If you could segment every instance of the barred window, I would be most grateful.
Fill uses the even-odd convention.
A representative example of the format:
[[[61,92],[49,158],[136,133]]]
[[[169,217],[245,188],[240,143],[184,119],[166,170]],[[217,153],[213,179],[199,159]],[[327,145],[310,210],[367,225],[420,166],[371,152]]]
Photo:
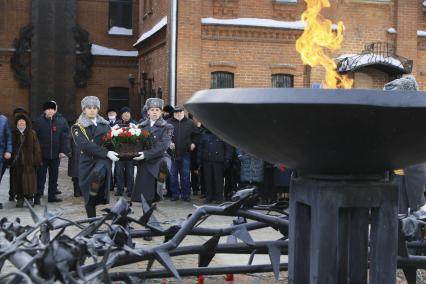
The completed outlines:
[[[229,72],[212,72],[211,75],[211,87],[212,89],[223,88],[234,88],[234,74]]]
[[[108,108],[113,108],[119,111],[122,107],[129,106],[129,88],[123,87],[112,87],[108,89]]]
[[[115,27],[119,27],[128,29],[132,29],[132,0],[109,0],[109,28]]]
[[[293,75],[285,74],[275,74],[273,75],[272,76],[272,87],[275,88],[290,88],[294,87],[293,79]]]

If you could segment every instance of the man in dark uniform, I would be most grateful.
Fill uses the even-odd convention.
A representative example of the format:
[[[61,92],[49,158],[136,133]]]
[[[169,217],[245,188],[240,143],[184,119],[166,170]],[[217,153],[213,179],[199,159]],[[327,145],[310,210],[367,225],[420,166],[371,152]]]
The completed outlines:
[[[149,204],[156,200],[157,195],[162,195],[162,193],[158,194],[160,189],[161,190],[169,172],[171,165],[171,161],[170,156],[166,152],[172,140],[173,126],[169,124],[162,118],[163,100],[156,98],[149,98],[146,102],[144,109],[146,109],[148,114],[148,119],[144,120],[138,127],[149,132],[152,140],[151,147],[139,153],[139,156],[133,159],[138,162],[137,169],[137,174],[134,188],[132,193],[131,200],[134,202],[141,202],[141,195],[142,193]]]
[[[98,98],[93,96],[89,96],[82,99],[81,105],[83,112],[78,119],[76,124],[72,126],[72,133],[74,141],[81,150],[79,165],[79,185],[85,201],[85,207],[88,218],[96,216],[96,205],[101,204],[107,204],[109,201],[109,192],[111,169],[111,161],[118,161],[118,153],[101,148],[103,143],[102,138],[110,129],[109,122],[98,115],[100,107],[100,102]]]

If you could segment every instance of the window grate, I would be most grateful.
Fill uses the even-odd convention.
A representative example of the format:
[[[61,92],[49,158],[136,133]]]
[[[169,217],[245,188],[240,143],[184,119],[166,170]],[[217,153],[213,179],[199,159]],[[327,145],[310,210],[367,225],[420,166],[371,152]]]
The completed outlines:
[[[212,89],[225,88],[234,88],[234,74],[229,72],[213,72],[211,78],[211,87]]]
[[[272,76],[272,87],[275,88],[293,88],[294,86],[294,80],[293,75],[285,74],[275,74],[273,75]]]

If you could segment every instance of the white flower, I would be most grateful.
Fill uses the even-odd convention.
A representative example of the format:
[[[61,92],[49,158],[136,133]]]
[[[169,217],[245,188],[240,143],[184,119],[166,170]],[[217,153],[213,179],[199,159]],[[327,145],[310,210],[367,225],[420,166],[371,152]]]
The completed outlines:
[[[114,127],[111,131],[112,136],[116,137],[123,132],[122,128],[119,127],[117,128],[114,129]]]
[[[129,132],[134,136],[140,136],[141,134],[141,129],[137,128],[133,128],[129,129]]]

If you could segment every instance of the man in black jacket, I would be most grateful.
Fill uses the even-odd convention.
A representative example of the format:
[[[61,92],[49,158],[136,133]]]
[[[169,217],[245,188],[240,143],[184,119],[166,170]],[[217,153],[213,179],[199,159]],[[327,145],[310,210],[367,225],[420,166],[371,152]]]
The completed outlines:
[[[224,170],[229,167],[232,156],[233,148],[206,128],[201,135],[197,156],[198,164],[202,169],[204,178],[206,194],[206,199],[205,203],[210,203],[214,201],[219,204],[223,202],[224,198]]]
[[[42,153],[42,165],[37,172],[37,193],[34,199],[34,204],[40,204],[40,199],[44,192],[44,188],[46,180],[47,170],[49,173],[48,198],[48,202],[61,202],[62,200],[56,197],[56,194],[60,194],[57,183],[58,179],[60,159],[66,157],[65,153],[68,153],[67,146],[67,140],[69,129],[67,121],[61,114],[57,113],[57,104],[53,101],[49,101],[43,104],[43,114],[34,120],[33,128],[37,134]]]
[[[199,134],[199,131],[194,122],[186,117],[183,108],[179,107],[175,107],[173,115],[174,117],[166,121],[174,127],[172,143],[169,147],[172,153],[172,165],[170,175],[170,182],[172,194],[172,201],[177,201],[180,197],[184,201],[190,201],[190,186],[190,165],[191,157],[190,153],[195,149]],[[180,185],[179,182],[179,175],[180,177]]]

